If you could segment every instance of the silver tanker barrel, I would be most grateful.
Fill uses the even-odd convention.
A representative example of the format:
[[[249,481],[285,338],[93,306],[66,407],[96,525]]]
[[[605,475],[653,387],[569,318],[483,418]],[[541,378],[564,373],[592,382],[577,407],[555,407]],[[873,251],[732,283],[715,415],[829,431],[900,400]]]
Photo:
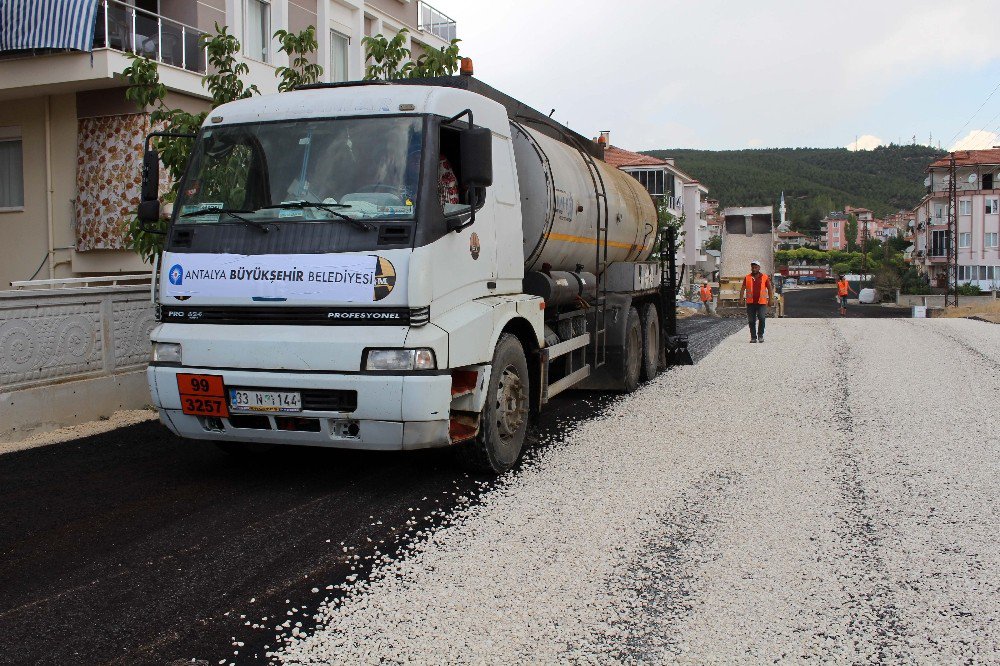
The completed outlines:
[[[598,186],[581,152],[571,145],[552,138],[520,123],[511,122],[520,193],[524,244],[525,271],[562,271],[598,273],[598,207],[604,205],[598,196]],[[648,258],[655,244],[657,216],[651,197],[636,179],[596,158],[593,163],[599,171],[607,193],[608,221],[607,263],[643,261]]]

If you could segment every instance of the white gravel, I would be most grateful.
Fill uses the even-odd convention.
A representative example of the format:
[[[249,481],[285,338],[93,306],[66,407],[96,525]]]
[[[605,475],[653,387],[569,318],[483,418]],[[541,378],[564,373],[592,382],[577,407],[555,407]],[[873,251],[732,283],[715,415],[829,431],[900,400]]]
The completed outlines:
[[[677,662],[704,663],[832,661],[841,662],[943,663],[1000,661],[1000,425],[996,396],[1000,390],[1000,326],[963,320],[784,320],[769,324],[767,344],[750,346],[740,330],[695,367],[678,368],[613,405],[602,418],[584,423],[553,444],[400,560],[385,563],[369,581],[350,586],[346,601],[322,607],[312,634],[296,630],[276,658],[284,664],[369,663]]]

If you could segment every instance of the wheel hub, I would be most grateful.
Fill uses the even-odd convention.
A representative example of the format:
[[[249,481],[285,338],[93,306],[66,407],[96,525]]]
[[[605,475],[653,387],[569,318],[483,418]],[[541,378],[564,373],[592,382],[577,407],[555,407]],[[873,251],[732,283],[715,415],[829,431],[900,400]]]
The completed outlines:
[[[514,438],[525,420],[527,413],[527,397],[524,383],[514,367],[510,364],[502,372],[498,383],[496,395],[496,422],[498,434],[505,442]]]

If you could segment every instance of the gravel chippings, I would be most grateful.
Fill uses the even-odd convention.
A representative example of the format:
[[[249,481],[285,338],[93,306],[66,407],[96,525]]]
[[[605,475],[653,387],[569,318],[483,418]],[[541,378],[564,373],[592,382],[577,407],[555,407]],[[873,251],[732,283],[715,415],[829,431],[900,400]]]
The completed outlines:
[[[1000,422],[994,397],[1000,390],[1000,327],[967,320],[783,320],[769,323],[766,345],[749,345],[743,334],[732,335],[696,366],[676,368],[544,446],[524,465],[395,560],[386,557],[370,578],[343,586],[344,594],[319,608],[314,627],[296,628],[270,656],[285,664],[366,663],[663,663],[801,662],[975,663],[1000,661]]]

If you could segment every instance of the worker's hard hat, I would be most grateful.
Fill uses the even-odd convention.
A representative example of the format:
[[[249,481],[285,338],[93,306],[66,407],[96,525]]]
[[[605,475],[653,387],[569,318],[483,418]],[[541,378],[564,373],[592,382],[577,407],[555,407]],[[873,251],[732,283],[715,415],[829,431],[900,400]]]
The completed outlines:
[[[756,265],[760,266],[761,265],[760,261],[756,260],[753,260],[749,263],[752,265]]]

